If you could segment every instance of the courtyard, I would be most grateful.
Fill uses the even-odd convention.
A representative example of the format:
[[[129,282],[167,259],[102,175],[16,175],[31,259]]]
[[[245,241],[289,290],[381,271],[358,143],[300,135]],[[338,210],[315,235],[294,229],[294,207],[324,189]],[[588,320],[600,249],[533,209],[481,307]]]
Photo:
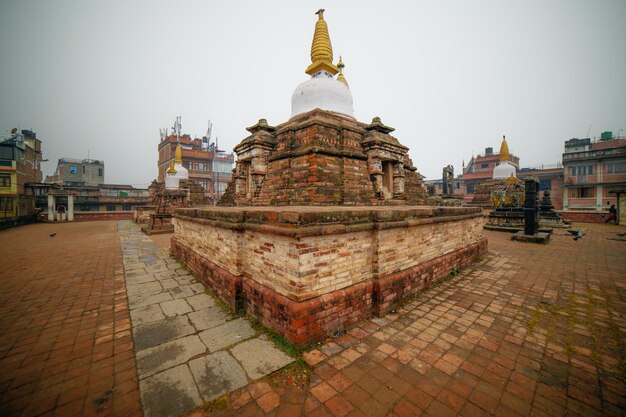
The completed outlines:
[[[134,224],[125,221],[29,225],[0,232],[0,333],[0,414],[9,416],[136,415],[157,416],[193,414],[226,415],[402,416],[559,415],[623,415],[626,409],[626,320],[626,240],[624,227],[600,224],[575,224],[586,234],[576,241],[565,231],[556,228],[547,246],[510,242],[508,233],[486,232],[490,250],[475,266],[452,273],[447,281],[420,294],[384,317],[372,318],[302,353],[301,368],[287,365],[294,378],[256,372],[259,368],[236,347],[253,342],[267,347],[268,336],[239,317],[228,317],[176,262],[168,258],[168,235],[140,239]],[[228,391],[219,390],[197,375],[197,362],[211,363],[210,355],[220,355],[239,376]],[[194,338],[194,351],[149,368],[144,351]],[[185,315],[189,323],[157,340],[144,330],[158,319],[178,320]],[[172,387],[185,378],[184,387],[151,391],[150,379],[169,373]],[[222,334],[228,343],[209,335],[212,330],[236,321],[241,324]],[[274,351],[275,364],[266,370],[273,371],[290,361]],[[303,366],[311,376],[302,384],[292,383],[296,376]],[[168,395],[179,398],[183,388],[190,400],[176,403]],[[198,312],[207,310],[217,318],[209,323]],[[215,378],[232,378],[228,372]]]

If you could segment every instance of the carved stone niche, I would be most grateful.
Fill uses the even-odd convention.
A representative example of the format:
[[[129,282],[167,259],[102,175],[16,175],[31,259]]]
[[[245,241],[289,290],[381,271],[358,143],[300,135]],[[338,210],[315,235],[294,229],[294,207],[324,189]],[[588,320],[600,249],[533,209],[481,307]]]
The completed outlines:
[[[275,136],[274,138],[275,127],[268,125],[266,119],[260,119],[256,124],[245,129],[252,133],[233,149],[237,155],[237,160],[234,178],[235,178],[235,196],[236,202],[243,203],[251,203],[259,194],[266,174],[268,169],[268,158],[270,154],[275,148]]]
[[[384,125],[378,117],[375,117],[370,125],[365,128],[367,132],[364,137],[362,145],[364,151],[368,157],[368,169],[373,185],[375,194],[377,198],[386,200],[393,199],[405,199],[405,168],[412,169],[412,166],[406,166],[408,148],[400,144],[397,139],[390,135],[394,128]]]

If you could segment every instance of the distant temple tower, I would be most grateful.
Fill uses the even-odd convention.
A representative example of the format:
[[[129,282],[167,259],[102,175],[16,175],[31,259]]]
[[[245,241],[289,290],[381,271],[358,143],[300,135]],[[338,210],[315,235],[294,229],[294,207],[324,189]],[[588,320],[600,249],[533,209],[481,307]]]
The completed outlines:
[[[170,167],[167,171],[165,181],[165,188],[169,190],[178,189],[179,185],[181,179],[186,180],[189,178],[188,170],[182,165],[182,148],[179,143],[176,148],[174,161],[171,162]]]
[[[500,164],[494,168],[493,175],[492,179],[506,179],[512,176],[516,178],[516,167],[509,162],[509,151],[505,136],[503,138],[501,145],[499,157]]]

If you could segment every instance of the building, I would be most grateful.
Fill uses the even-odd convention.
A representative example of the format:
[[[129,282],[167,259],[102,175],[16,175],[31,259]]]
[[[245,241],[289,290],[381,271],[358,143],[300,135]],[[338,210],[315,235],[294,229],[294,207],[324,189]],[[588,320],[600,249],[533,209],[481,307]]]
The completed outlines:
[[[97,186],[63,185],[48,183],[32,185],[36,190],[36,206],[46,214],[49,221],[61,220],[57,214],[68,213],[64,220],[96,220],[119,219],[132,219],[134,210],[138,206],[146,206],[149,202],[148,189],[136,188],[130,185],[112,184],[101,184]]]
[[[58,161],[54,176],[45,178],[47,183],[54,183],[71,186],[97,186],[105,183],[104,161],[89,159],[80,159],[61,158]]]
[[[550,191],[551,200],[555,210],[563,210],[563,168],[559,163],[555,166],[538,168],[521,168],[517,173],[517,177],[523,182],[527,176],[534,176],[539,180],[540,198],[543,196],[543,191],[547,190]]]
[[[610,191],[619,191],[624,189],[626,185],[626,137],[613,137],[612,132],[603,132],[601,140],[593,142],[590,138],[581,139],[575,138],[565,142],[563,157],[564,180],[563,199],[563,207],[567,213],[566,218],[576,220],[601,221],[610,206],[617,203],[617,194]]]
[[[164,182],[171,161],[175,159],[176,146],[180,144],[182,148],[182,166],[188,170],[189,179],[198,182],[205,190],[205,195],[212,204],[220,198],[232,178],[232,172],[234,161],[234,154],[219,150],[216,143],[208,144],[207,137],[201,139],[197,138],[193,139],[188,135],[173,135],[163,135],[158,146],[159,157],[158,162],[158,182]]]
[[[36,137],[36,133],[30,130],[22,130],[18,133],[17,129],[13,129],[10,137],[0,141],[0,227],[30,222],[34,219],[35,209],[35,193],[32,184],[41,182],[42,176],[40,165],[42,161],[41,141]]]
[[[472,157],[467,165],[463,167],[463,173],[461,177],[462,181],[462,189],[464,196],[464,202],[468,203],[472,201],[477,188],[482,182],[493,180],[493,172],[500,160],[500,153],[494,153],[492,146],[485,149],[484,154],[480,154]],[[519,171],[519,158],[510,153],[508,161]]]

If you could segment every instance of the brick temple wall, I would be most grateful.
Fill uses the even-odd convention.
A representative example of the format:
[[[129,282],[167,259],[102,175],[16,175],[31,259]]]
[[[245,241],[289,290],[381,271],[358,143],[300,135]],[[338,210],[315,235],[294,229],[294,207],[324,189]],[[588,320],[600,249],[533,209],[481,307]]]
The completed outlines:
[[[244,307],[246,311],[268,326],[278,331],[294,343],[302,344],[317,340],[373,314],[383,314],[405,298],[446,277],[452,270],[470,264],[486,250],[486,240],[482,236],[482,217],[479,209],[453,208],[424,210],[423,218],[410,211],[389,208],[372,212],[366,210],[313,212],[292,207],[281,212],[274,209],[249,211],[234,209],[208,210],[178,209],[173,221],[177,232],[171,244],[175,255],[185,261],[196,277],[234,308]]]

